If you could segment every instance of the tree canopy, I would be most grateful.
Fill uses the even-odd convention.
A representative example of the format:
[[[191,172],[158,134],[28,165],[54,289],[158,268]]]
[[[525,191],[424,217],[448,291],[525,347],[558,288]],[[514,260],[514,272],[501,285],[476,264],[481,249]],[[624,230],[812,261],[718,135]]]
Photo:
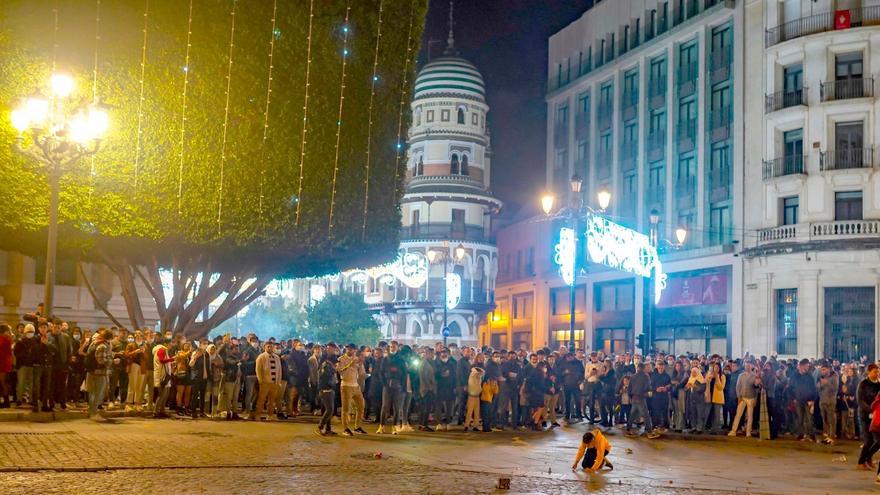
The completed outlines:
[[[259,272],[290,276],[317,274],[390,260],[397,249],[403,154],[409,112],[400,102],[408,103],[427,0],[382,1],[381,36],[376,43],[380,19],[379,0],[294,2],[209,0],[120,0],[98,4],[73,0],[7,0],[0,4],[0,191],[0,248],[37,256],[43,253],[48,204],[46,174],[11,151],[17,134],[7,118],[17,99],[45,86],[53,67],[76,77],[79,97],[90,101],[93,94],[110,106],[111,129],[94,160],[84,159],[73,169],[62,171],[61,255],[97,260],[96,252],[125,256],[129,263],[170,266],[172,255],[209,257],[214,273],[226,265],[254,264]]]
[[[341,292],[337,294],[329,294],[321,301],[306,309],[307,324],[302,335],[307,341],[324,343],[333,342],[342,345],[353,343],[357,345],[375,345],[381,336],[377,323],[368,311],[362,294],[349,292]]]

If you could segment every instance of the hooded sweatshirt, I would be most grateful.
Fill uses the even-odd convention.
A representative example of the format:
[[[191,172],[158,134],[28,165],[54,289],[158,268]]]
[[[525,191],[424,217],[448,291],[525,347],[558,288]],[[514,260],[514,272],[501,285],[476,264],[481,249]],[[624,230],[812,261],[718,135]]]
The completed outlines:
[[[481,383],[484,370],[481,368],[475,366],[471,368],[470,374],[468,378],[467,384],[467,388],[468,396],[477,397],[481,395],[482,389]]]

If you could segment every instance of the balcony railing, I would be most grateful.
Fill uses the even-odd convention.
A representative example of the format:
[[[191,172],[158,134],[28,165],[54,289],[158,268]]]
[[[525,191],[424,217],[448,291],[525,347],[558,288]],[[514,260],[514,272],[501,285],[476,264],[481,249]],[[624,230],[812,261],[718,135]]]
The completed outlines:
[[[697,123],[697,118],[677,122],[676,135],[679,145],[679,147],[682,151],[693,148],[695,146]]]
[[[824,12],[785,22],[765,32],[765,46],[769,47],[796,38],[812,34],[835,30],[835,12]],[[858,27],[880,23],[880,6],[870,6],[862,8],[849,10],[851,27]]]
[[[732,117],[732,106],[728,106],[710,110],[708,116],[707,131],[714,131],[723,128],[729,127]]]
[[[611,127],[613,110],[613,104],[609,103],[605,103],[599,105],[597,109],[597,118],[599,129],[603,130]]]
[[[654,187],[649,187],[646,192],[646,202],[648,206],[655,205],[661,205],[665,204],[666,196],[666,190],[665,186],[656,186]]]
[[[665,153],[667,137],[665,131],[656,131],[656,132],[649,134],[646,139],[646,151],[648,161],[656,161],[663,158]]]
[[[873,78],[863,78],[861,79],[848,79],[833,81],[829,81],[821,83],[820,92],[822,102],[829,101],[870,97],[874,97],[874,82]]]
[[[786,225],[759,230],[758,242],[762,244],[781,242],[805,242],[817,240],[830,240],[851,238],[880,237],[880,220],[846,220],[844,221],[836,221],[805,223],[794,225]]]
[[[802,105],[807,105],[807,87],[794,90],[782,90],[765,96],[765,113],[771,113],[786,108]]]
[[[423,223],[401,228],[401,240],[459,240],[483,242],[495,242],[491,234],[486,232],[482,226],[472,225],[456,225],[449,223]]]
[[[867,147],[865,148],[846,148],[838,150],[829,150],[820,153],[820,168],[822,171],[833,170],[871,168],[873,167],[873,147]]]
[[[804,164],[806,157],[805,155],[792,155],[770,160],[763,161],[763,179],[767,179],[784,176],[804,173]]]
[[[698,63],[694,61],[680,66],[677,69],[677,85],[680,87],[688,83],[692,83],[696,81],[698,74]]]
[[[637,155],[638,151],[638,140],[623,140],[621,143],[620,155],[622,159],[628,159],[633,158]]]

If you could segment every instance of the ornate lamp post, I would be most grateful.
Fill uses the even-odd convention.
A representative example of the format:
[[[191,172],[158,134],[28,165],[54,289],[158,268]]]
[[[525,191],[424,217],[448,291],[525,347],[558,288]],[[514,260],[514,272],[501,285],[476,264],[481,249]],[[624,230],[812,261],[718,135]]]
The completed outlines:
[[[55,276],[59,199],[59,184],[60,174],[83,157],[97,153],[102,139],[109,126],[109,117],[104,106],[96,102],[90,103],[72,98],[75,87],[74,79],[65,74],[54,74],[50,80],[50,97],[38,92],[21,99],[17,108],[10,113],[11,124],[20,132],[14,144],[15,151],[36,162],[46,171],[50,188],[50,201],[46,259],[44,306],[44,317],[52,316]]]
[[[646,300],[648,301],[647,330],[645,333],[645,348],[643,352],[647,353],[652,346],[654,337],[654,304],[651,300],[656,289],[655,285],[656,281],[652,277],[649,281],[649,294]],[[660,240],[659,235],[660,212],[656,209],[652,209],[649,214],[649,222],[650,226],[649,233],[649,238],[652,245],[655,249],[659,249]],[[678,227],[675,231],[677,243],[673,243],[665,239],[661,240],[674,249],[679,249],[684,245],[687,235],[687,230],[682,227]]]
[[[428,250],[427,255],[428,260],[432,265],[436,262],[442,262],[443,268],[443,324],[442,331],[444,347],[446,346],[449,334],[447,322],[448,316],[448,308],[449,304],[447,290],[447,280],[449,265],[449,259],[448,247],[441,251],[432,249]],[[454,250],[453,258],[455,264],[462,261],[466,253],[464,246],[460,243]]]
[[[580,218],[585,208],[582,197],[581,192],[583,181],[579,175],[575,174],[570,180],[571,192],[571,206],[565,211],[560,212],[561,215],[566,216],[571,226],[571,230],[574,235],[573,239],[574,245],[571,249],[571,267],[569,268],[571,275],[566,281],[570,289],[569,342],[568,341],[569,352],[574,353],[576,348],[575,340],[575,317],[576,295],[575,291],[577,274],[579,270],[576,242],[580,236],[578,232]],[[609,191],[603,189],[598,192],[597,197],[600,208],[598,212],[588,207],[586,209],[591,213],[604,213],[610,203],[611,195]],[[545,214],[549,216],[552,212],[555,199],[552,195],[546,194],[541,198],[542,208]]]

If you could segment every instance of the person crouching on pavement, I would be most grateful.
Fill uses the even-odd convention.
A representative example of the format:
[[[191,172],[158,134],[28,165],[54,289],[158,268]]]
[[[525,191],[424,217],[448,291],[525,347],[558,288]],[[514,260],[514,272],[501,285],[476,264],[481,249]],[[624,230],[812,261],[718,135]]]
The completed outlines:
[[[584,433],[574,462],[572,466],[572,470],[577,470],[579,460],[580,462],[582,457],[581,467],[588,472],[598,472],[603,466],[613,471],[613,466],[607,457],[610,453],[611,449],[611,445],[598,428],[590,432]]]

